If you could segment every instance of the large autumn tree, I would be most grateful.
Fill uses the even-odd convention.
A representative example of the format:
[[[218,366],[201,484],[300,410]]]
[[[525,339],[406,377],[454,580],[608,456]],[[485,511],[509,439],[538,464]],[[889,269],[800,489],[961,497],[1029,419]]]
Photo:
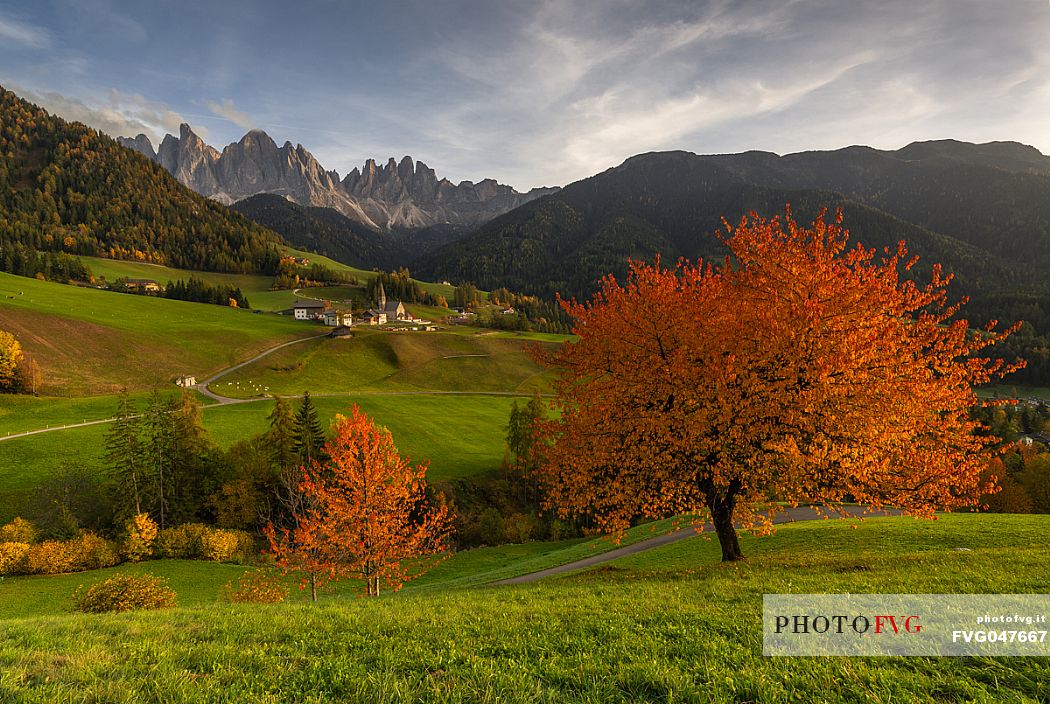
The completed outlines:
[[[452,518],[445,504],[429,499],[425,477],[426,462],[414,467],[398,453],[389,430],[378,426],[355,405],[349,417],[337,416],[332,428],[332,438],[323,446],[324,463],[315,461],[305,472],[298,488],[303,498],[291,530],[275,530],[271,525],[266,532],[279,566],[305,575],[315,600],[318,581],[349,576],[363,581],[367,595],[378,596],[383,586],[397,590],[406,581],[422,573],[428,565],[425,558],[447,550]]]
[[[544,436],[542,474],[548,506],[564,515],[589,515],[608,531],[623,530],[634,518],[693,513],[713,523],[726,561],[742,557],[734,524],[765,527],[780,503],[812,502],[832,509],[850,500],[874,507],[893,505],[918,516],[975,504],[988,486],[980,477],[993,441],[976,433],[968,411],[978,403],[972,388],[1013,368],[978,354],[1010,333],[970,329],[945,291],[950,279],[935,266],[931,281],[921,286],[906,276],[913,264],[904,247],[880,253],[857,246],[850,249],[840,214],[830,223],[823,214],[808,228],[795,223],[789,209],[784,218],[747,217],[722,235],[732,254],[717,265],[682,262],[671,268],[634,262],[624,284],[607,276],[590,302],[564,302],[579,338],[544,358],[563,372],[555,385],[554,418],[540,423]]]

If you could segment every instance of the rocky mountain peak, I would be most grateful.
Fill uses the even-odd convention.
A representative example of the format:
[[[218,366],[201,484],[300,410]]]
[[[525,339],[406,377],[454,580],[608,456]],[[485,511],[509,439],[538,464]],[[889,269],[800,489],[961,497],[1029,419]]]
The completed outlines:
[[[156,161],[157,154],[150,140],[147,135],[140,133],[135,138],[118,137],[118,142],[124,146],[134,150],[146,156],[152,160]]]
[[[122,143],[145,154],[162,165],[184,184],[202,194],[227,204],[261,193],[279,194],[300,205],[330,207],[359,222],[375,229],[412,228],[438,224],[475,225],[486,221],[537,196],[532,193],[522,194],[489,178],[479,182],[464,181],[455,186],[445,178],[439,179],[433,169],[405,154],[399,162],[391,155],[382,167],[372,157],[366,160],[362,168],[355,167],[341,181],[337,172],[326,170],[304,146],[287,141],[280,147],[264,130],[249,130],[239,141],[226,146],[221,154],[202,140],[186,123],[180,125],[179,136],[166,135],[156,153],[144,134],[133,139],[121,138]]]

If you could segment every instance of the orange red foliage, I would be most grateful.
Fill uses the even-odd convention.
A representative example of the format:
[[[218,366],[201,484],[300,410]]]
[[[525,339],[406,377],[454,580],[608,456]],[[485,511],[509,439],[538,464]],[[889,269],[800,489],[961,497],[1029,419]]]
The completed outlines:
[[[778,503],[814,502],[831,508],[850,500],[873,506],[894,505],[916,515],[974,505],[989,488],[980,476],[994,440],[976,435],[968,410],[978,403],[971,387],[1017,368],[977,354],[1012,332],[976,331],[955,317],[962,303],[948,303],[946,287],[951,279],[935,266],[930,284],[919,285],[901,275],[914,265],[904,246],[880,254],[858,246],[849,249],[840,214],[829,223],[823,213],[809,228],[796,224],[789,209],[784,218],[745,217],[722,236],[733,254],[718,266],[682,261],[672,268],[633,262],[625,284],[606,276],[591,302],[562,302],[575,321],[579,339],[542,358],[564,372],[555,385],[555,417],[538,423],[546,441],[541,448],[547,505],[562,515],[589,514],[607,531],[623,530],[636,517],[691,513],[713,520],[725,561],[741,558],[734,523],[765,528]]]
[[[326,461],[307,470],[299,487],[304,499],[294,530],[277,531],[270,527],[266,530],[279,566],[303,574],[316,601],[316,588],[325,580],[348,577],[363,581],[367,595],[378,596],[382,585],[397,590],[406,581],[424,572],[431,564],[425,559],[446,550],[453,519],[443,502],[432,503],[426,495],[426,463],[413,467],[398,453],[389,431],[376,425],[354,405],[350,417],[337,416],[333,426],[333,437],[325,446]]]

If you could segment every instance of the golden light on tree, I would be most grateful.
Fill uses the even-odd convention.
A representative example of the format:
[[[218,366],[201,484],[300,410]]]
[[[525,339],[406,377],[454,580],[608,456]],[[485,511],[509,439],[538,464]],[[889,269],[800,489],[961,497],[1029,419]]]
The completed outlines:
[[[290,571],[302,572],[311,586],[314,600],[319,580],[348,577],[362,580],[367,595],[378,596],[382,586],[398,590],[404,582],[422,573],[430,566],[426,558],[447,550],[452,518],[446,506],[427,496],[426,463],[413,467],[398,453],[389,431],[376,425],[354,405],[350,417],[337,416],[332,428],[333,436],[324,447],[325,463],[314,463],[298,487],[303,497],[294,529],[279,532],[270,527],[266,530],[279,565]]]
[[[21,346],[17,339],[10,333],[0,329],[0,390],[9,390],[15,387],[18,377],[18,369],[23,360],[23,354]]]
[[[840,216],[828,223],[823,213],[809,228],[795,224],[789,209],[785,218],[764,219],[752,214],[723,235],[733,255],[717,266],[682,262],[671,268],[634,262],[624,285],[607,276],[591,301],[562,303],[575,320],[578,339],[543,358],[563,372],[555,385],[555,418],[539,423],[544,434],[542,478],[548,507],[566,515],[591,514],[606,531],[622,530],[636,517],[692,513],[712,520],[726,561],[742,557],[734,524],[764,528],[780,503],[812,502],[832,508],[850,500],[875,507],[890,505],[918,515],[975,505],[989,486],[980,478],[993,440],[977,435],[968,411],[978,403],[972,387],[1018,368],[977,354],[1012,332],[975,331],[956,317],[960,304],[949,304],[945,288],[951,279],[934,266],[931,283],[920,286],[902,275],[914,266],[903,245],[879,255],[861,247],[848,248]]]

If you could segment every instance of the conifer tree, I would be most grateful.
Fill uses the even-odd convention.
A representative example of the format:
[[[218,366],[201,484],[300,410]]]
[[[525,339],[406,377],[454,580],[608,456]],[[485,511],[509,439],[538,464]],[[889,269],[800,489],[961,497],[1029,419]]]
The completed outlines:
[[[117,410],[114,421],[105,435],[104,444],[105,449],[104,458],[120,489],[119,496],[132,503],[134,507],[133,515],[141,514],[146,481],[144,475],[145,464],[142,422],[125,387],[119,396]]]
[[[297,437],[296,424],[296,418],[288,401],[279,396],[275,396],[274,408],[268,417],[269,423],[269,429],[266,434],[265,440],[271,463],[276,470],[282,471],[291,467],[297,462],[296,441]]]
[[[303,466],[309,466],[316,461],[323,461],[324,455],[325,434],[320,423],[317,413],[307,390],[304,395],[295,417],[295,436],[294,451],[298,461]]]

